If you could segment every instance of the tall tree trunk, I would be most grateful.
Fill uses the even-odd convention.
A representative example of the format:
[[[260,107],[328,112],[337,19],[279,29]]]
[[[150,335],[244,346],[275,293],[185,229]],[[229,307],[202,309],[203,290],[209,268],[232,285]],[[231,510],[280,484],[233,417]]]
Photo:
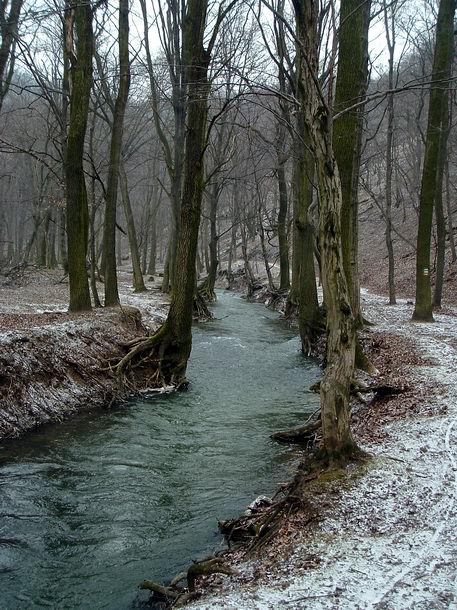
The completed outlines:
[[[196,279],[195,267],[204,183],[204,167],[203,158],[206,136],[207,108],[209,89],[207,74],[210,58],[209,53],[204,49],[203,42],[206,20],[207,0],[188,0],[183,37],[184,57],[187,67],[187,97],[188,109],[184,161],[184,176],[181,207],[180,232],[178,238],[171,305],[165,326],[171,339],[170,346],[172,351],[165,363],[169,368],[168,374],[175,380],[184,377],[191,349],[192,337],[191,329]]]
[[[386,146],[386,169],[385,192],[385,213],[386,227],[385,236],[388,255],[388,273],[389,305],[396,305],[395,280],[395,263],[393,247],[392,230],[392,187],[393,165],[393,146],[394,124],[394,94],[392,93],[387,96],[387,123]],[[390,27],[389,20],[388,10],[384,0],[384,18],[387,44],[389,53],[388,86],[389,90],[393,91],[394,87],[394,65],[395,43],[395,8],[391,7]]]
[[[206,140],[207,113],[208,97],[210,88],[207,75],[210,58],[210,49],[206,50],[203,45],[206,21],[207,0],[188,0],[184,26],[183,43],[187,82],[188,117],[186,131],[184,162],[184,176],[181,207],[181,227],[178,242],[175,275],[170,307],[166,322],[156,334],[135,346],[131,351],[118,365],[118,374],[123,373],[127,365],[140,353],[143,359],[145,350],[152,350],[152,358],[156,364],[159,358],[162,380],[168,383],[180,384],[185,381],[185,375],[192,344],[192,328],[193,310],[196,282],[196,271],[195,267],[204,183],[204,155]],[[214,33],[210,45],[214,44]]]
[[[259,227],[259,234],[261,245],[262,255],[264,263],[265,271],[267,276],[268,282],[268,286],[271,291],[275,291],[276,289],[274,285],[271,269],[268,258],[268,254],[265,241],[265,232],[263,224],[262,212],[263,212],[259,193],[259,205],[258,209]]]
[[[70,290],[70,311],[91,310],[91,305],[86,264],[86,258],[88,243],[88,206],[83,164],[84,144],[89,108],[89,102],[92,83],[93,32],[92,27],[92,9],[90,3],[78,1],[74,9],[75,17],[76,54],[71,47],[66,51],[74,57],[71,71],[70,115],[65,162],[66,194],[67,202],[66,212],[68,249],[68,267]],[[67,32],[69,40],[73,39],[72,32]]]
[[[145,47],[155,127],[164,152],[165,162],[170,181],[171,225],[170,223],[166,271],[163,278],[162,291],[168,293],[173,286],[177,249],[177,244],[180,228],[180,211],[183,183],[183,164],[186,112],[185,86],[186,82],[186,68],[181,56],[184,51],[180,48],[181,34],[179,28],[182,6],[179,2],[168,4],[169,11],[162,34],[166,41],[167,51],[166,55],[172,87],[172,101],[174,124],[173,146],[172,147],[162,126],[162,119],[159,112],[159,97],[155,80],[152,56],[150,51],[148,34],[149,30],[146,1],[140,0],[143,20]]]
[[[215,177],[209,196],[209,226],[210,230],[208,254],[208,274],[206,279],[199,288],[199,291],[207,301],[216,301],[215,286],[219,262],[217,252],[218,239],[217,230],[217,210],[220,187],[217,177]],[[206,245],[205,250],[206,253]]]
[[[129,39],[129,11],[128,0],[119,0],[119,89],[114,108],[106,197],[104,235],[104,247],[105,267],[104,271],[105,287],[105,306],[119,305],[119,299],[116,264],[116,210],[118,186],[125,112],[130,86]]]
[[[120,186],[125,215],[127,226],[127,231],[131,256],[133,271],[133,286],[135,292],[143,292],[147,291],[143,278],[137,237],[132,208],[131,205],[128,187],[128,181],[123,160],[121,158],[119,172],[120,170]]]
[[[90,287],[95,308],[100,308],[101,304],[96,283],[96,242],[95,235],[96,203],[96,195],[95,186],[96,180],[95,173],[92,171],[90,178],[90,188],[89,192],[90,208],[89,244],[90,252]],[[89,152],[91,159],[94,159],[94,138],[96,122],[96,115],[94,112],[90,129],[89,146]]]
[[[356,102],[362,101],[365,96],[367,84],[365,41],[368,24],[367,13],[369,14],[371,2],[362,0],[341,0],[340,11],[339,46],[338,65],[334,105],[336,114],[342,112]],[[351,297],[353,281],[352,274],[352,245],[354,233],[352,209],[354,205],[354,179],[358,172],[361,159],[356,156],[359,150],[358,143],[361,124],[359,120],[359,108],[346,112],[335,121],[333,128],[333,146],[341,180],[342,202],[341,220],[343,263],[348,287]]]
[[[321,333],[322,317],[319,307],[314,260],[314,233],[309,216],[309,209],[311,205],[313,196],[313,188],[310,178],[314,173],[314,161],[308,150],[304,150],[297,170],[298,206],[299,211],[297,221],[297,227],[299,235],[300,253],[300,282],[298,319],[302,350],[305,355],[309,355],[313,352],[318,337]]]
[[[285,160],[283,160],[284,153],[277,153],[278,159],[277,175],[279,195],[279,207],[277,221],[277,225],[279,248],[280,276],[280,282],[279,291],[287,291],[290,286],[289,251],[288,243],[287,230],[288,197],[285,170]]]
[[[301,260],[301,254],[303,251],[301,237],[298,227],[299,223],[298,217],[299,217],[298,199],[294,196],[292,213],[293,217],[292,234],[291,280],[290,288],[286,306],[286,310],[285,314],[287,318],[293,318],[298,310],[299,304]],[[296,158],[293,163],[299,162]]]
[[[0,9],[0,31],[1,35],[0,54],[0,111],[1,111],[4,99],[9,89],[13,75],[15,60],[15,47],[18,30],[18,25],[24,0],[11,0],[9,14],[4,14],[8,5],[7,1],[2,2]]]
[[[56,229],[55,210],[50,210],[50,223],[48,233],[48,245],[47,252],[48,250],[47,263],[47,268],[53,269],[57,267],[57,259],[55,246],[56,242]]]
[[[298,274],[298,316],[299,330],[303,353],[307,355],[311,354],[315,346],[319,334],[321,319],[319,308],[314,261],[314,235],[309,216],[309,210],[312,202],[313,194],[314,162],[312,155],[304,145],[308,140],[304,114],[301,108],[296,114],[293,165],[293,203],[296,216],[294,224],[296,233],[294,246],[299,267]],[[296,94],[302,108],[307,94],[299,81]]]
[[[452,219],[452,212],[450,192],[449,165],[449,161],[446,156],[445,165],[445,181],[446,203],[449,237],[451,253],[451,259],[454,264],[457,260],[457,255],[454,237],[454,231]]]
[[[232,279],[232,268],[233,260],[236,260],[237,256],[237,241],[236,243],[237,228],[235,212],[233,208],[232,221],[233,223],[230,231],[231,235],[229,254],[227,266],[227,278],[230,286]]]
[[[437,185],[437,189],[435,195],[435,210],[437,234],[437,247],[436,264],[435,283],[433,299],[433,308],[441,308],[442,302],[442,295],[444,278],[445,258],[446,232],[446,225],[443,201],[443,185],[444,169],[446,160],[448,136],[450,127],[449,122],[449,93],[445,94],[443,118],[440,141],[440,145],[436,179]]]
[[[436,37],[431,85],[427,131],[420,197],[418,234],[417,241],[416,276],[416,302],[412,320],[419,321],[433,321],[430,274],[430,257],[433,210],[437,191],[442,189],[442,183],[438,184],[437,168],[439,163],[441,136],[441,132],[446,111],[447,91],[453,56],[453,47],[455,0],[440,0],[436,32]]]
[[[156,272],[157,244],[157,216],[159,205],[155,202],[153,197],[151,202],[150,217],[149,234],[150,242],[149,259],[147,271],[149,275],[154,275]]]
[[[301,85],[306,93],[303,109],[316,167],[316,176],[320,199],[319,235],[320,239],[323,290],[327,316],[327,363],[321,383],[321,414],[325,455],[330,462],[345,460],[357,450],[350,426],[349,403],[350,386],[354,370],[355,346],[355,326],[351,308],[351,299],[346,278],[342,248],[341,220],[342,200],[341,182],[332,144],[332,115],[326,103],[317,78],[318,63],[317,48],[317,4],[312,0],[293,0],[297,27],[297,35],[300,42],[301,51],[297,68]]]

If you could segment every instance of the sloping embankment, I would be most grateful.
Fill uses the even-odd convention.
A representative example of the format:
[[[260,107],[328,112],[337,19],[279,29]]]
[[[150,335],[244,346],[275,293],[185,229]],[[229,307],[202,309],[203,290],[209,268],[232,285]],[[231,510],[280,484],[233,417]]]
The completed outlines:
[[[13,438],[41,424],[60,421],[79,411],[97,406],[107,406],[113,401],[125,398],[125,393],[107,368],[107,362],[124,354],[123,344],[133,338],[147,334],[139,311],[133,308],[100,310],[85,314],[76,315],[66,314],[10,315],[0,316],[0,438]],[[141,382],[147,388],[147,378]]]

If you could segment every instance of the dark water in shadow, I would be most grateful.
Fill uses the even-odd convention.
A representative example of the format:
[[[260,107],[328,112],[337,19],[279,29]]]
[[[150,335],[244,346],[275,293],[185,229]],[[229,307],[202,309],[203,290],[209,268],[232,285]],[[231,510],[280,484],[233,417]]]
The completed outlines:
[[[75,609],[128,609],[139,595],[135,585],[145,578],[164,579],[188,565],[191,559],[219,547],[221,540],[217,532],[217,519],[236,515],[259,494],[272,492],[278,482],[288,478],[295,453],[268,440],[270,432],[301,422],[305,413],[316,408],[318,398],[306,390],[320,375],[315,363],[300,356],[297,336],[278,320],[278,315],[229,293],[221,293],[213,311],[219,320],[195,328],[193,353],[188,371],[192,384],[189,391],[140,402],[111,411],[85,415],[55,427],[45,427],[13,445],[0,446],[0,609],[5,610],[38,608]]]

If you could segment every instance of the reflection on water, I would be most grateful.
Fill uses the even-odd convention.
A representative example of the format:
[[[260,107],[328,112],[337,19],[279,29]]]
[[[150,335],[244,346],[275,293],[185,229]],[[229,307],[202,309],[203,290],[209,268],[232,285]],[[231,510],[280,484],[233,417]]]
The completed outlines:
[[[165,579],[186,566],[192,558],[217,548],[222,542],[216,528],[217,520],[237,514],[258,494],[271,492],[276,484],[288,476],[293,452],[269,441],[270,432],[301,422],[304,413],[314,409],[318,398],[306,390],[319,377],[316,365],[299,354],[297,337],[278,320],[278,315],[229,293],[221,293],[213,311],[218,319],[195,329],[193,350],[188,375],[193,383],[187,392],[158,397],[109,411],[85,415],[56,427],[45,427],[13,445],[0,446],[0,607],[4,610],[39,608],[77,609],[127,609],[138,596],[135,585],[144,578]]]

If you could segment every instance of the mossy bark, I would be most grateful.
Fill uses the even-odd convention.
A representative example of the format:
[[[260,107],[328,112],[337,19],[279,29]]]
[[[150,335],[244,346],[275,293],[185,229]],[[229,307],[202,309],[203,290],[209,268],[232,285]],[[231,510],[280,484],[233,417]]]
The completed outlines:
[[[339,47],[338,64],[334,106],[336,114],[342,112],[364,98],[367,84],[365,41],[365,30],[368,26],[366,15],[369,11],[371,2],[359,0],[341,0],[340,7]],[[347,284],[351,295],[353,282],[352,273],[352,245],[354,234],[352,209],[357,191],[353,188],[355,178],[358,174],[360,162],[358,141],[361,124],[359,118],[361,108],[356,108],[341,115],[335,122],[333,128],[333,144],[335,157],[338,164],[341,183],[342,201],[341,224],[343,261]]]
[[[144,281],[141,266],[140,253],[139,249],[135,224],[130,198],[127,175],[125,169],[124,163],[121,159],[119,168],[120,172],[120,187],[127,227],[128,238],[131,256],[133,272],[133,285],[135,293],[147,291]]]
[[[146,351],[151,351],[150,359],[158,366],[163,382],[179,385],[185,381],[187,362],[191,351],[193,310],[196,282],[196,259],[204,182],[204,157],[206,138],[208,96],[210,89],[207,75],[210,57],[203,44],[206,20],[207,4],[206,0],[189,0],[184,25],[183,41],[184,55],[187,72],[187,96],[188,104],[184,159],[184,174],[180,218],[180,230],[177,244],[175,273],[169,313],[166,321],[156,334],[135,346],[117,366],[118,375],[124,373],[127,365],[138,356],[144,357]]]
[[[349,408],[350,385],[354,370],[355,342],[355,326],[351,308],[351,299],[344,269],[341,228],[342,191],[338,168],[334,154],[332,140],[332,116],[318,82],[317,5],[313,0],[293,0],[296,19],[297,35],[300,42],[299,79],[306,93],[303,106],[306,125],[316,167],[316,178],[320,199],[319,237],[320,241],[323,291],[326,308],[327,334],[326,365],[320,388],[322,428],[325,454],[331,462],[344,460],[357,452],[357,447],[351,432]]]
[[[433,308],[440,308],[442,304],[442,297],[444,277],[446,238],[446,223],[444,211],[443,194],[443,182],[446,159],[448,137],[450,128],[449,119],[449,94],[447,93],[443,102],[444,106],[439,155],[436,178],[437,184],[436,192],[435,209],[437,242],[436,263],[435,284],[433,296]]]
[[[455,0],[440,0],[436,31],[436,37],[433,66],[424,161],[420,197],[416,265],[416,298],[413,321],[433,321],[430,270],[431,234],[434,204],[437,190],[442,188],[442,183],[438,184],[437,171],[439,164],[441,137],[446,110],[448,81],[450,76],[453,57],[453,48]]]
[[[125,112],[130,86],[129,37],[129,13],[128,0],[119,0],[119,88],[115,103],[113,116],[105,209],[104,240],[104,248],[105,266],[104,270],[105,286],[105,306],[111,306],[119,304],[119,296],[117,279],[116,256],[116,211],[120,164]]]
[[[78,2],[74,8],[74,22],[76,46],[73,50],[73,31],[66,33],[68,44],[72,47],[66,49],[67,55],[71,56],[70,81],[71,79],[69,123],[65,161],[66,208],[68,263],[70,294],[69,311],[91,310],[91,304],[87,271],[86,266],[89,220],[87,194],[83,166],[84,144],[87,126],[90,94],[92,85],[92,62],[94,41],[92,26],[92,9],[88,3]]]
[[[314,260],[314,231],[309,218],[309,211],[313,197],[314,160],[309,148],[309,140],[305,124],[303,109],[296,114],[296,139],[294,147],[293,194],[296,213],[295,223],[296,239],[295,246],[299,268],[298,297],[298,321],[303,354],[310,355],[313,351],[317,339],[321,332],[321,318],[318,300]],[[306,93],[300,83],[298,83],[297,96],[302,106],[306,97]],[[308,141],[308,149],[303,147]]]

